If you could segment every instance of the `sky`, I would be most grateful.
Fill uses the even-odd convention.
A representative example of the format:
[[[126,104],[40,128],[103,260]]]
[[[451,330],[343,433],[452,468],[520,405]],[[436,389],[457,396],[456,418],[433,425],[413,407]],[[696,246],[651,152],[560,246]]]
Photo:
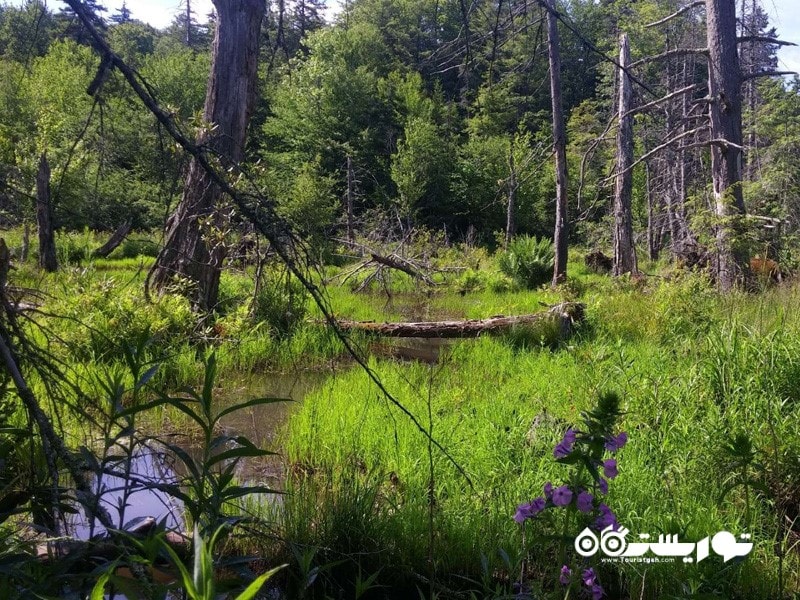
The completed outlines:
[[[797,47],[784,47],[779,50],[779,70],[786,70],[800,72],[800,12],[798,5],[798,0],[761,0],[763,6],[770,16],[773,25],[777,28],[778,34],[781,39],[799,44]],[[147,22],[156,27],[161,28],[170,23],[177,13],[186,4],[181,0],[127,0],[127,7],[132,13],[134,18]],[[210,12],[212,7],[212,0],[192,0],[193,11],[198,15],[204,15]],[[114,13],[122,4],[122,0],[107,0],[102,3],[109,8],[109,15]],[[328,4],[334,12],[333,5],[338,5],[340,0],[329,0]]]

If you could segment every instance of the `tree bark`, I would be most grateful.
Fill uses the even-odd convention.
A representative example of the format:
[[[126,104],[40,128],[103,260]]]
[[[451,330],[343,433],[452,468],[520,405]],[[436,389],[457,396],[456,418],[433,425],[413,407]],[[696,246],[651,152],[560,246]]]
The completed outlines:
[[[618,276],[625,273],[638,274],[638,268],[633,236],[632,215],[631,205],[632,201],[633,174],[631,166],[633,162],[633,139],[632,88],[631,82],[626,70],[630,62],[628,35],[623,33],[620,37],[619,72],[619,87],[617,147],[617,171],[614,204],[614,260],[613,275]]]
[[[540,313],[516,316],[499,316],[481,320],[385,323],[349,321],[339,321],[340,327],[344,330],[358,330],[388,337],[423,338],[464,338],[477,337],[483,334],[499,333],[514,327],[529,326],[544,320],[556,320],[562,328],[571,326],[573,323],[582,321],[584,317],[584,305],[577,303],[562,303]]]
[[[348,153],[347,160],[347,182],[346,203],[347,235],[347,241],[351,244],[355,241],[354,226],[354,212],[355,178],[353,169],[351,156]]]
[[[119,246],[125,239],[130,232],[133,224],[129,221],[125,221],[112,235],[107,242],[92,252],[92,257],[105,258]]]
[[[516,232],[516,221],[515,217],[516,211],[516,196],[518,187],[518,183],[514,155],[514,142],[512,138],[509,150],[508,162],[509,172],[509,176],[506,183],[508,196],[506,232],[505,231],[504,249],[507,249]]]
[[[219,159],[224,170],[232,167],[242,160],[248,125],[254,104],[257,80],[258,36],[266,4],[261,0],[214,0],[217,17],[211,73],[204,107],[204,121],[214,125],[198,135],[197,143]],[[218,207],[222,192],[195,158],[190,164],[182,200],[167,222],[165,245],[157,259],[152,272],[152,283],[160,292],[174,282],[176,277],[188,280],[191,285],[189,295],[195,307],[201,310],[212,310],[217,302],[221,267],[226,254],[224,239],[226,219]]]
[[[39,266],[49,272],[57,271],[58,265],[55,243],[50,185],[50,178],[51,172],[45,153],[40,158],[36,180],[37,197],[36,204],[36,213],[38,229],[39,249]]]
[[[706,0],[707,35],[709,54],[709,84],[711,139],[723,141],[711,146],[711,162],[714,196],[717,221],[717,258],[716,262],[717,280],[720,290],[726,291],[744,283],[748,277],[748,254],[743,241],[743,219],[745,211],[742,189],[742,114],[741,77],[736,42],[736,27],[735,0]]]
[[[554,274],[552,283],[553,287],[566,280],[567,274],[568,242],[567,195],[566,135],[562,103],[560,69],[559,35],[558,31],[554,0],[544,0],[547,14],[547,29],[551,95],[556,181],[556,196],[554,242],[555,255],[554,262]]]

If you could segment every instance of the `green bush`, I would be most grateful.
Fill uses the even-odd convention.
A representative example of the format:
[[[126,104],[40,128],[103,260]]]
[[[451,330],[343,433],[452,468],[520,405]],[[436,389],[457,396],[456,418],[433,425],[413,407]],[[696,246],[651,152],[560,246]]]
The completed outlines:
[[[307,311],[307,303],[308,293],[299,281],[289,274],[271,274],[266,276],[254,298],[251,313],[253,319],[257,322],[266,322],[279,337],[285,337],[291,334],[294,330],[305,318]]]
[[[117,258],[154,257],[158,255],[159,249],[158,245],[155,241],[145,238],[128,238],[113,252],[112,257]]]
[[[544,238],[540,240],[534,237],[524,235],[514,238],[509,245],[508,249],[500,254],[498,258],[498,265],[501,271],[521,286],[530,289],[535,288],[549,281],[552,277],[554,261],[554,250],[551,242]]]

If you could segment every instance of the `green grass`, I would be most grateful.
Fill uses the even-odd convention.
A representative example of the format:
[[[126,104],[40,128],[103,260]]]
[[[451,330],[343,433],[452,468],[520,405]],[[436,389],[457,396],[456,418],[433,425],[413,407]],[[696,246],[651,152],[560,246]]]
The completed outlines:
[[[698,565],[597,565],[610,598],[688,598],[703,594],[729,598],[777,598],[779,562],[774,551],[775,539],[796,543],[798,532],[778,528],[784,514],[794,520],[800,498],[800,425],[796,413],[800,399],[800,288],[788,284],[759,294],[718,296],[701,275],[673,273],[665,264],[646,265],[647,280],[614,279],[586,272],[579,253],[572,256],[570,281],[557,289],[519,290],[495,270],[491,258],[478,252],[471,255],[448,254],[439,264],[444,267],[462,260],[470,269],[437,274],[437,285],[425,287],[403,274],[392,273],[387,289],[376,285],[357,293],[348,285],[332,284],[326,289],[332,312],[340,318],[378,321],[471,318],[533,313],[565,299],[587,303],[587,319],[573,339],[552,349],[538,345],[539,334],[459,341],[442,362],[434,366],[368,359],[385,387],[453,457],[448,459],[405,414],[384,397],[363,371],[347,362],[343,344],[321,323],[322,313],[307,300],[306,317],[288,332],[251,318],[248,303],[253,291],[252,273],[228,271],[222,281],[223,304],[217,316],[198,326],[183,298],[167,295],[150,305],[142,295],[143,280],[153,258],[133,256],[82,262],[45,277],[30,263],[17,265],[11,284],[41,290],[46,316],[30,333],[63,361],[67,378],[86,392],[82,400],[102,397],[97,375],[121,368],[122,347],[146,335],[148,357],[163,364],[152,384],[167,389],[200,382],[204,349],[216,347],[221,387],[251,372],[336,368],[336,375],[308,397],[288,424],[283,439],[289,470],[286,497],[281,503],[249,507],[270,517],[283,544],[251,545],[265,556],[294,564],[284,579],[289,588],[318,596],[354,595],[357,581],[376,575],[377,598],[392,590],[397,598],[431,589],[470,591],[480,598],[508,593],[526,557],[526,577],[540,596],[558,597],[558,567],[552,537],[557,523],[544,517],[528,526],[524,551],[520,529],[511,518],[517,505],[540,494],[544,482],[566,479],[566,468],[554,462],[551,448],[603,390],[619,391],[624,403],[623,427],[631,442],[619,454],[620,476],[612,482],[608,503],[632,533],[679,533],[682,539],[697,540],[721,530],[752,532],[757,548],[744,562],[724,565],[713,557]],[[752,485],[732,487],[730,437],[743,432],[752,440],[757,459],[746,469]],[[788,548],[783,566],[785,592],[800,592],[798,549]],[[92,438],[84,422],[57,406],[75,445]],[[94,246],[99,240],[85,232],[70,236],[65,252]],[[163,418],[183,428],[177,412],[152,416],[155,429]],[[353,343],[368,357],[372,339],[353,335]],[[324,573],[305,589],[315,567]],[[325,277],[349,270],[330,267]]]
[[[514,579],[497,552],[503,550],[515,565],[522,554],[519,531],[511,519],[516,504],[541,494],[542,483],[567,475],[552,459],[552,446],[602,389],[615,389],[623,395],[626,413],[622,424],[632,440],[620,454],[620,477],[613,482],[609,503],[631,532],[680,533],[683,539],[697,540],[721,530],[750,531],[759,542],[752,556],[739,565],[722,565],[719,559],[696,565],[652,565],[644,577],[641,565],[601,566],[605,585],[626,597],[685,597],[697,593],[746,598],[773,598],[777,592],[777,560],[771,548],[777,532],[774,505],[784,503],[788,481],[800,473],[769,459],[800,447],[800,437],[792,409],[800,364],[800,347],[797,293],[782,289],[759,296],[718,297],[695,276],[639,288],[632,284],[604,282],[601,289],[587,291],[589,322],[580,336],[559,351],[517,350],[497,338],[461,342],[446,363],[433,367],[373,361],[372,365],[389,391],[429,429],[427,401],[430,393],[433,434],[470,476],[474,489],[439,451],[434,451],[434,557],[439,580],[449,587],[477,589],[465,581],[481,581],[487,565],[498,581]],[[411,584],[415,573],[428,573],[429,472],[425,436],[379,393],[363,372],[353,369],[310,397],[289,424],[286,439],[289,461],[302,476],[292,481],[294,494],[285,501],[288,535],[320,549],[321,562],[345,554],[366,569],[379,569],[388,582]],[[733,431],[747,431],[758,450],[760,467],[752,474],[767,490],[756,493],[748,514],[742,487],[724,494],[729,480],[724,443]],[[553,555],[533,552],[531,572],[541,574],[545,591],[554,587]],[[487,297],[488,312],[514,312],[525,300],[524,293]],[[370,524],[366,531],[351,528],[352,514],[364,493],[375,495],[362,518]],[[783,571],[796,574],[797,555],[790,553]],[[469,300],[450,298],[451,306],[462,308]],[[796,578],[785,581],[785,590],[798,589]],[[537,417],[544,425],[532,428]]]

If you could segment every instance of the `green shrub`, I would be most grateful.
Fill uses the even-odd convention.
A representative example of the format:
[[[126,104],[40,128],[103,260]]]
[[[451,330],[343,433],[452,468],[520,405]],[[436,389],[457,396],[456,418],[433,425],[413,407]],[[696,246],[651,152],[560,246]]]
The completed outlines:
[[[554,262],[554,250],[551,242],[544,238],[540,240],[530,236],[518,236],[512,240],[507,250],[501,253],[498,258],[498,265],[501,271],[522,287],[533,289],[551,280]]]
[[[152,240],[144,238],[128,238],[116,249],[112,255],[115,258],[133,258],[141,256],[150,257],[157,257],[159,249],[158,244]]]
[[[277,273],[266,276],[253,300],[251,312],[252,318],[257,322],[266,322],[279,337],[288,337],[304,319],[307,312],[307,303],[308,293],[299,281],[288,273],[283,274]]]

